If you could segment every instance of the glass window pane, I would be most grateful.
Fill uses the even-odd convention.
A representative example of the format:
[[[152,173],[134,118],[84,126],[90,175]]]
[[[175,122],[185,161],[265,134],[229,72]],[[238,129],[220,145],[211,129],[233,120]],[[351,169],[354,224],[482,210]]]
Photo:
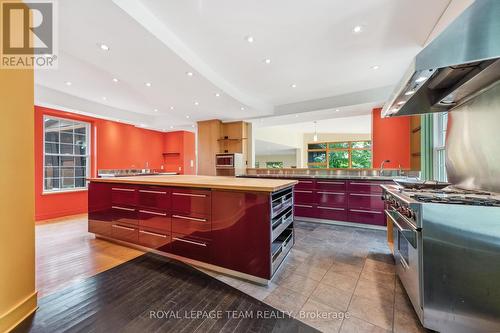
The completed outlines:
[[[74,153],[74,146],[71,144],[60,144],[61,154],[66,155],[73,155]]]
[[[312,144],[308,144],[308,149],[326,149],[327,144],[325,143],[310,143]]]
[[[326,168],[326,164],[315,164],[313,165],[309,165],[309,168]]]
[[[75,179],[73,178],[62,178],[62,188],[74,188],[75,186]]]
[[[331,142],[333,143],[329,143],[329,148],[332,149],[339,149],[349,148],[349,143],[347,142]]]
[[[84,167],[86,166],[87,158],[82,156],[79,156],[75,157],[75,164],[76,162],[75,166],[79,166]]]
[[[75,187],[84,187],[86,186],[85,179],[86,178],[75,178]]]
[[[308,152],[308,163],[317,163],[326,162],[326,151],[321,151],[317,152]]]
[[[86,177],[86,167],[75,167],[75,177]]]
[[[266,162],[266,167],[269,168],[283,168],[283,162]]]
[[[48,178],[56,178],[60,177],[60,171],[59,167],[45,167],[45,177]]]
[[[59,154],[59,144],[57,143],[45,143],[45,153],[48,154]]]
[[[70,168],[62,167],[61,170],[61,177],[70,178],[74,178],[75,176],[75,170],[74,168]]]
[[[339,151],[334,151],[329,153],[329,167],[332,168],[348,168],[349,166],[349,155],[348,151],[344,151],[343,150]]]
[[[66,167],[74,167],[75,165],[75,158],[71,156],[62,156],[61,159],[61,166]]]
[[[371,148],[371,141],[355,141],[351,143],[351,147],[354,148]]]
[[[86,155],[86,144],[82,144],[82,145],[77,144],[73,146],[74,148],[74,154],[77,155]]]
[[[59,132],[49,131],[46,130],[45,135],[45,141],[48,142],[59,142]]]
[[[58,178],[46,178],[45,181],[45,190],[54,190],[59,189],[60,185],[60,179]]]
[[[54,156],[46,155],[45,158],[45,166],[53,166],[57,167],[59,166],[59,162],[60,158],[59,156]]]
[[[61,131],[60,136],[61,143],[64,143],[73,144],[73,133],[71,132],[62,132]]]
[[[367,150],[352,150],[352,156],[351,158],[352,168],[371,168],[371,162],[372,158],[371,154],[371,150],[365,149]]]
[[[83,124],[75,123],[74,128],[74,130],[75,134],[86,135],[86,130],[87,128],[85,124]]]

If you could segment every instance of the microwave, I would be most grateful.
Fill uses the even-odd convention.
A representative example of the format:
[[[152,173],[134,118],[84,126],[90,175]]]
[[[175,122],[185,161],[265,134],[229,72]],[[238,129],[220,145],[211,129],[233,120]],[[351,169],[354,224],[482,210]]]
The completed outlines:
[[[236,161],[239,157],[235,155],[242,155],[240,154],[226,153],[224,154],[216,154],[216,168],[223,168],[221,169],[228,168],[235,168],[236,164]]]

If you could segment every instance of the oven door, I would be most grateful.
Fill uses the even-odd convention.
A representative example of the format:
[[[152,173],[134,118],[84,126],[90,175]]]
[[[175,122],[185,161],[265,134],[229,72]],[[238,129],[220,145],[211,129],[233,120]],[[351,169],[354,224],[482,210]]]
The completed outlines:
[[[227,155],[216,155],[216,168],[233,168],[234,166],[234,155],[230,154],[225,154]]]
[[[421,244],[421,231],[414,226],[410,221],[395,209],[385,210],[386,215],[392,220],[394,227],[393,233],[394,247],[394,256],[396,263],[396,271],[413,305],[421,320],[422,320],[422,315],[421,276],[420,269],[421,265],[419,256]]]

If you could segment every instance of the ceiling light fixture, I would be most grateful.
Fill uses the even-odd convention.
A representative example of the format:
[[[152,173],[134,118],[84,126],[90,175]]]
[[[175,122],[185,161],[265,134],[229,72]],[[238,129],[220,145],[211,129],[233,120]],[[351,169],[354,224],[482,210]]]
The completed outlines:
[[[194,104],[195,106],[199,106],[199,102],[195,101]]]
[[[245,40],[249,43],[253,43],[254,41],[254,37],[250,35],[249,35],[245,37]]]
[[[221,96],[220,93],[215,93],[215,97],[220,97]]]
[[[314,130],[313,141],[316,142],[318,141],[317,127],[317,123],[316,121],[312,122],[314,123]]]
[[[353,33],[361,33],[363,31],[363,27],[361,25],[357,25],[352,29]]]
[[[170,129],[173,129],[175,127],[172,125],[171,124]]]
[[[194,75],[193,72],[188,71],[187,73],[186,71],[186,75],[192,77]]]
[[[291,88],[295,88],[298,86],[295,84],[291,84]]]
[[[72,84],[72,82],[71,81],[67,81],[64,83],[68,86],[71,86]]]
[[[158,109],[156,108],[152,111],[157,112],[158,112]]]
[[[270,64],[271,63],[271,59],[267,58],[265,59],[264,60],[265,65],[266,64]]]
[[[240,110],[243,111],[245,110],[245,107],[241,106],[243,107],[240,107]]]
[[[116,83],[120,81],[116,78],[113,78],[112,81]]]
[[[191,117],[188,115],[186,115],[186,118],[189,119]]]
[[[174,110],[174,106],[170,106],[170,110]]]
[[[295,115],[295,118],[298,118],[299,116],[300,115]]]
[[[415,90],[410,90],[406,92],[405,95],[407,96],[411,95],[415,93]]]
[[[147,125],[145,124],[140,124],[140,127],[147,127]]]
[[[190,126],[193,128],[195,128],[195,125],[193,124]]]
[[[102,98],[103,101],[106,101],[107,99],[104,95]]]
[[[101,50],[105,51],[109,51],[110,50],[109,46],[103,43],[99,43],[101,44],[98,44]]]
[[[373,70],[378,70],[380,67],[377,65],[375,65],[371,67]]]
[[[153,85],[149,82],[147,82],[144,84],[148,87],[151,87]]]
[[[335,112],[340,112],[340,110],[339,109],[335,109]]]

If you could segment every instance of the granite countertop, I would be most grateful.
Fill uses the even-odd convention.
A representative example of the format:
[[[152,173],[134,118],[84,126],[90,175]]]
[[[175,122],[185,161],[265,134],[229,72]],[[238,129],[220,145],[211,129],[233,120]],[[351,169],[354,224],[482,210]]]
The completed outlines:
[[[403,176],[370,176],[348,175],[318,175],[298,174],[292,175],[294,174],[268,174],[250,175],[247,174],[243,175],[239,175],[236,177],[247,178],[265,178],[288,179],[298,179],[302,178],[321,179],[330,179],[363,180],[372,180],[391,181],[394,179],[400,178]]]
[[[294,180],[278,179],[265,179],[212,176],[182,175],[157,175],[153,176],[118,177],[106,178],[94,178],[88,179],[92,182],[116,183],[127,184],[153,185],[183,187],[198,188],[223,189],[233,190],[249,191],[272,192],[295,185],[298,182]]]

